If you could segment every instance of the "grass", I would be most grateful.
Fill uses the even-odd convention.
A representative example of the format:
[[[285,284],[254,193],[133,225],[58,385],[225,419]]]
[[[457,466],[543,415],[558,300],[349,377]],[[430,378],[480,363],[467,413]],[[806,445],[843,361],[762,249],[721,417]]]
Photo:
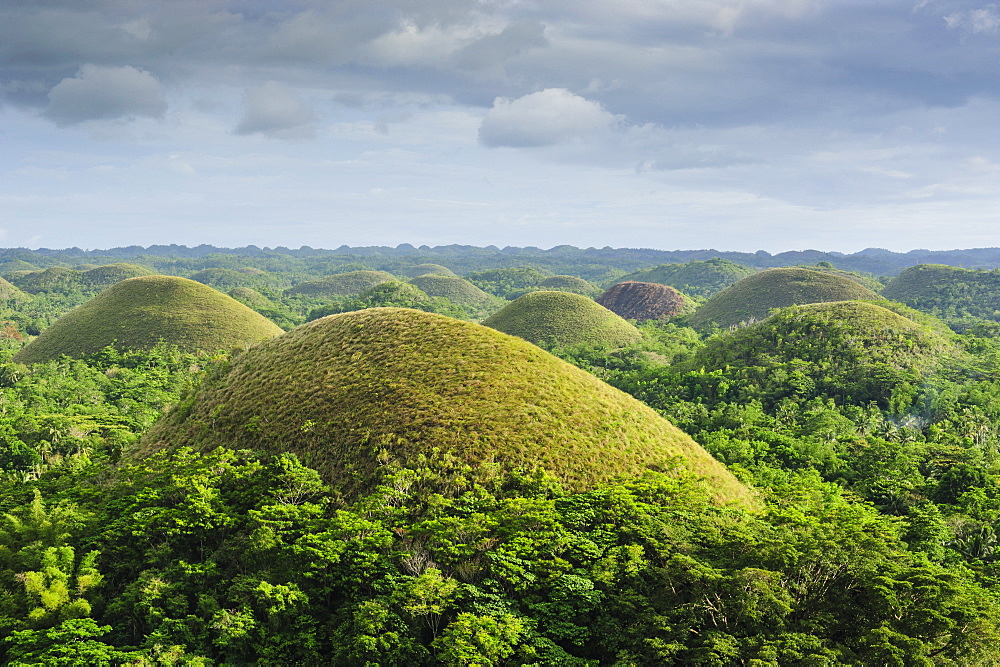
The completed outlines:
[[[22,301],[30,299],[30,296],[5,279],[0,278],[0,300],[9,300]]]
[[[521,339],[479,325],[425,312],[396,308],[378,308],[324,317],[246,351],[224,372],[205,381],[199,391],[157,423],[143,439],[139,454],[188,445],[205,452],[219,446],[296,453],[346,497],[356,497],[377,485],[388,460],[412,465],[426,457],[443,455],[471,465],[469,484],[497,469],[548,469],[573,489],[586,489],[615,478],[640,474],[648,468],[671,470],[678,465],[706,478],[719,502],[751,503],[749,491],[699,445],[644,404]]]
[[[699,328],[715,325],[726,327],[763,320],[773,309],[803,304],[852,300],[880,300],[879,295],[851,279],[835,274],[800,268],[778,268],[766,270],[743,279],[723,290],[711,298],[693,313],[690,319],[692,325]]]
[[[98,266],[84,271],[79,277],[80,284],[89,289],[103,289],[124,280],[135,277],[153,275],[154,272],[147,268],[139,265],[128,263],[113,263],[113,264]]]
[[[693,308],[693,301],[671,287],[664,284],[633,281],[625,281],[613,285],[596,299],[598,303],[625,319],[642,321],[664,319],[668,319]]]
[[[430,296],[443,297],[457,305],[468,308],[473,311],[477,311],[495,306],[498,302],[497,298],[485,292],[468,281],[460,277],[428,274],[411,279],[411,283]]]
[[[202,350],[209,351],[228,350],[256,343],[283,333],[279,327],[232,298],[197,282],[182,278],[162,276],[148,276],[129,279],[118,283],[66,314],[45,330],[32,342],[15,355],[14,360],[21,363],[38,363],[63,356],[78,357],[93,353],[111,344],[121,349],[150,349],[162,340],[189,351]]]
[[[623,346],[637,342],[643,337],[640,331],[619,316],[587,297],[567,292],[539,291],[527,293],[482,322],[487,326],[524,339],[539,345],[560,345],[564,346],[600,344]]]
[[[383,271],[361,270],[337,274],[319,279],[304,282],[286,290],[286,294],[330,298],[357,296],[362,292],[378,284],[396,279],[393,275]]]

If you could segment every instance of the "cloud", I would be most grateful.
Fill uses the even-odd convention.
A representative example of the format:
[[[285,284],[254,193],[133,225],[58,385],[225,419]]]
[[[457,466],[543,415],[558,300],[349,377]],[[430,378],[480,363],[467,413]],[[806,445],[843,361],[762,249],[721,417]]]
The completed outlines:
[[[487,35],[461,49],[453,55],[457,66],[469,69],[485,69],[501,66],[505,61],[530,49],[547,47],[549,43],[544,34],[545,26],[540,21],[522,20],[509,25],[500,33]]]
[[[615,116],[604,109],[599,103],[579,96],[563,88],[551,88],[512,100],[508,98],[496,98],[479,129],[479,142],[487,147],[533,147],[559,144],[587,137],[611,127],[617,120]]]
[[[992,4],[984,8],[958,12],[945,16],[944,20],[949,28],[959,29],[976,34],[997,34],[1000,30],[1000,6]]]
[[[234,131],[238,134],[245,135],[258,133],[269,137],[281,139],[307,139],[315,136],[316,116],[311,107],[300,99],[293,90],[283,84],[274,81],[270,81],[262,85],[249,88],[245,91],[243,117]]]
[[[90,64],[81,66],[75,77],[64,79],[48,93],[49,104],[44,115],[60,126],[68,126],[86,121],[140,116],[161,117],[167,108],[163,92],[157,79],[149,72],[130,66],[99,66]]]

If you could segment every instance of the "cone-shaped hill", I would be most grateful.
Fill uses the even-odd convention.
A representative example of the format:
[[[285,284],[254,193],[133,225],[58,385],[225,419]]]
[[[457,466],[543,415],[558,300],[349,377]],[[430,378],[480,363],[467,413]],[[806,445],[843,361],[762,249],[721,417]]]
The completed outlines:
[[[285,294],[325,298],[333,298],[357,296],[362,292],[378,284],[396,279],[393,275],[382,271],[358,270],[329,276],[315,280],[303,282],[287,290]]]
[[[544,290],[555,291],[565,291],[580,294],[591,297],[598,295],[602,291],[598,287],[588,281],[576,276],[568,275],[556,275],[543,279],[538,286]]]
[[[694,260],[684,264],[665,264],[649,269],[642,270],[622,277],[619,282],[630,281],[659,283],[671,286],[685,294],[703,298],[707,298],[740,280],[756,273],[753,268],[720,258],[712,258],[705,261]]]
[[[409,267],[400,271],[401,275],[411,278],[415,278],[426,275],[451,276],[457,275],[452,270],[439,264],[429,263],[424,263]]]
[[[79,282],[87,288],[96,289],[102,289],[127,279],[135,277],[153,275],[154,272],[142,266],[129,263],[115,263],[96,267],[84,271],[79,277]]]
[[[529,293],[512,302],[490,317],[483,321],[484,325],[540,345],[560,344],[565,345],[598,344],[605,343],[615,346],[622,346],[637,342],[642,338],[641,332],[634,326],[588,297],[568,292],[548,291],[538,291]]]
[[[411,283],[430,296],[443,297],[455,304],[475,310],[485,308],[495,303],[502,303],[495,297],[485,292],[465,279],[455,276],[450,276],[427,274],[411,279]]]
[[[41,333],[37,338],[15,355],[14,360],[21,363],[37,363],[64,356],[77,357],[93,353],[111,344],[123,349],[148,349],[162,340],[186,350],[218,351],[254,344],[283,333],[279,327],[234,299],[200,283],[183,278],[163,276],[145,276],[119,282],[65,315]]]
[[[0,300],[24,301],[30,299],[30,296],[3,278],[0,278]]]
[[[947,318],[976,317],[994,320],[1000,320],[1000,270],[973,270],[937,264],[925,264],[904,269],[882,289],[881,294],[887,298],[899,301],[919,310]]]
[[[642,321],[660,319],[668,319],[677,315],[692,306],[693,302],[673,288],[664,284],[633,281],[616,283],[597,298],[596,302],[622,317],[626,319]]]
[[[728,369],[727,379],[733,387],[752,383],[773,385],[772,398],[778,399],[781,395],[825,395],[860,404],[875,401],[886,407],[897,388],[920,386],[923,375],[945,359],[960,354],[949,336],[926,324],[916,322],[879,305],[861,301],[844,301],[793,306],[779,310],[761,322],[714,337],[693,358],[682,365],[695,369]]]
[[[834,274],[800,268],[769,269],[743,279],[715,295],[693,313],[690,320],[694,327],[705,327],[715,323],[721,328],[764,319],[771,310],[793,305],[852,300],[881,300],[879,295],[851,279]]]
[[[706,478],[719,502],[749,502],[750,492],[688,436],[640,402],[523,340],[471,323],[410,309],[376,308],[324,317],[246,351],[223,373],[206,381],[194,395],[159,421],[142,440],[139,455],[187,445],[204,452],[219,446],[296,453],[350,500],[377,485],[387,459],[406,465],[418,463],[421,457],[447,456],[472,466],[470,485],[491,475],[495,465],[505,469],[545,467],[573,489],[585,489],[615,477],[639,474],[647,468],[686,468]]]

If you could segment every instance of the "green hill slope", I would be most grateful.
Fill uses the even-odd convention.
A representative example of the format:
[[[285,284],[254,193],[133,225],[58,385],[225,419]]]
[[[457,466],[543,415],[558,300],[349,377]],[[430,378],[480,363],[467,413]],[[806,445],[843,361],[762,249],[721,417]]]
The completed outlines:
[[[496,466],[506,469],[546,467],[574,489],[588,488],[614,477],[639,474],[648,467],[672,469],[677,456],[681,465],[707,478],[719,502],[747,502],[750,494],[730,473],[690,438],[638,401],[526,342],[479,325],[410,309],[382,308],[339,314],[317,320],[246,351],[222,374],[206,381],[196,394],[157,423],[144,439],[140,454],[170,447],[191,446],[203,452],[221,445],[275,452],[293,451],[349,498],[376,486],[388,460],[421,466],[446,455],[472,466],[471,480],[450,480],[449,492],[462,491]]]
[[[23,301],[31,298],[28,294],[24,292],[5,279],[0,278],[0,300],[15,301]]]
[[[92,268],[83,272],[79,277],[79,283],[88,289],[103,289],[126,279],[135,277],[153,275],[153,271],[142,266],[128,263],[116,263]]]
[[[808,397],[812,395],[833,396],[845,402],[861,404],[873,401],[887,408],[895,400],[904,404],[922,382],[924,374],[943,361],[958,355],[959,351],[947,335],[873,303],[856,301],[811,304],[784,308],[761,322],[713,337],[685,366],[694,369],[725,369],[729,383],[734,386],[769,386],[770,390],[757,392],[776,400],[783,396]]]
[[[710,326],[713,322],[722,328],[763,319],[773,309],[802,304],[852,300],[881,300],[879,295],[851,279],[839,275],[800,268],[779,268],[766,270],[743,279],[713,296],[690,317],[691,324],[696,327]]]
[[[540,345],[558,344],[563,345],[597,344],[606,343],[613,346],[622,346],[639,341],[643,335],[634,326],[604,307],[584,296],[567,292],[537,291],[524,295],[483,321],[484,325]]]
[[[899,301],[918,310],[949,319],[965,317],[974,317],[1000,321],[1000,270],[972,270],[943,265],[925,264],[905,269],[881,290],[881,294],[887,298]]]
[[[60,318],[13,358],[20,363],[37,363],[64,356],[77,357],[93,353],[111,344],[123,349],[144,349],[153,347],[160,339],[186,350],[226,350],[256,343],[283,333],[279,327],[237,301],[206,286],[183,278],[160,276],[148,276],[129,279],[116,284]]]
[[[455,304],[476,311],[498,304],[498,299],[482,290],[466,280],[456,276],[448,276],[427,274],[411,279],[411,283],[430,296],[443,297]]]
[[[543,279],[539,285],[543,290],[554,291],[565,291],[584,295],[590,297],[594,297],[601,292],[600,288],[586,280],[573,275],[556,275]]]
[[[649,269],[638,271],[620,278],[619,282],[631,281],[659,283],[670,286],[686,294],[697,297],[708,297],[736,282],[757,272],[752,268],[729,260],[713,258],[705,261],[693,261],[682,264],[665,264]]]
[[[332,298],[352,296],[356,296],[375,285],[395,279],[394,275],[381,271],[361,270],[332,275],[320,279],[303,282],[287,290],[285,294],[324,298]]]
[[[658,319],[669,319],[693,307],[693,302],[673,288],[664,284],[632,281],[616,283],[597,298],[596,302],[622,317],[626,319],[643,321]]]

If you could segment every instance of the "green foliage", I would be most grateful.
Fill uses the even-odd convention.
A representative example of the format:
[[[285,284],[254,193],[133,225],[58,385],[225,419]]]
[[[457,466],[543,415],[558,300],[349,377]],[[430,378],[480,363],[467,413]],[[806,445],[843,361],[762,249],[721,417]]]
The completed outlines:
[[[553,274],[531,267],[513,267],[509,268],[500,268],[474,272],[465,276],[466,280],[486,292],[505,299],[510,299],[523,294],[530,290],[540,289],[541,283]]]
[[[544,279],[539,284],[540,290],[553,291],[565,291],[579,294],[593,298],[597,296],[601,291],[599,287],[583,279],[576,276],[566,275],[555,275]]]
[[[60,319],[14,357],[20,363],[37,363],[55,359],[63,355],[77,357],[95,353],[109,345],[124,349],[150,349],[162,340],[189,351],[200,350],[212,351],[227,350],[252,344],[280,334],[281,330],[278,326],[231,298],[199,283],[181,278],[161,276],[149,276],[130,279],[116,284]]]
[[[725,259],[713,258],[705,261],[694,260],[684,264],[663,264],[654,268],[638,271],[621,277],[618,282],[634,281],[664,284],[672,287],[683,293],[698,297],[709,297],[739,280],[753,275],[757,272],[750,267]]]
[[[923,264],[905,269],[881,290],[883,296],[906,304],[923,312],[929,313],[951,322],[956,321],[971,320],[973,325],[977,324],[976,320],[1000,321],[1000,309],[997,305],[1000,294],[1000,271],[973,270],[936,264]]]
[[[539,291],[526,294],[483,321],[484,325],[543,346],[593,344],[603,343],[613,346],[622,346],[638,341],[642,334],[631,324],[601,305],[586,297],[566,292]]]
[[[454,272],[446,267],[439,264],[431,263],[423,263],[406,268],[399,272],[400,274],[410,278],[416,278],[422,276],[432,275],[441,276],[455,276]]]
[[[407,308],[436,313],[459,319],[469,319],[466,309],[441,296],[430,296],[415,285],[395,280],[390,280],[374,286],[364,291],[357,297],[340,299],[311,310],[306,317],[308,322],[330,315],[372,308],[392,307]]]
[[[720,501],[745,501],[749,492],[686,436],[638,402],[527,342],[478,325],[412,310],[370,309],[320,319],[245,352],[228,370],[206,382],[197,394],[160,421],[145,437],[143,451],[188,445],[206,451],[221,445],[295,452],[351,498],[376,484],[388,461],[452,458],[458,465],[455,479],[442,481],[442,485],[462,488],[501,469],[548,467],[572,488],[586,487],[620,475],[635,474],[650,466],[673,470],[677,456],[682,466],[711,479]]]
[[[764,319],[774,309],[794,305],[852,300],[864,300],[877,301],[881,298],[873,291],[848,278],[834,274],[802,268],[783,268],[766,270],[743,279],[718,293],[701,306],[690,318],[691,324],[696,327],[703,328],[715,325],[723,328]]]

